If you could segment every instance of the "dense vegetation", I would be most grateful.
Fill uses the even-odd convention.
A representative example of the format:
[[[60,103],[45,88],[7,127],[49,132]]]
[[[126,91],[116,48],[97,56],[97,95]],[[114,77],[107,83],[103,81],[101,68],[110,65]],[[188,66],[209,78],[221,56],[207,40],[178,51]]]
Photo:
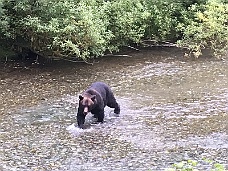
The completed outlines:
[[[194,160],[189,160],[185,161],[182,161],[178,163],[174,163],[171,168],[166,168],[165,171],[198,171],[203,170],[201,169],[203,168],[199,169],[200,167],[199,162],[198,162]],[[221,163],[216,163],[215,161],[204,158],[203,161],[204,164],[208,164],[208,165],[210,168],[211,166],[210,171],[227,171],[224,166],[225,165],[219,164]]]
[[[139,44],[144,40],[154,40],[157,42],[166,41],[175,42],[181,47],[188,48],[197,58],[201,53],[202,49],[210,48],[216,57],[218,57],[226,52],[228,48],[228,5],[227,0],[185,0],[187,1],[176,0],[82,0],[0,0],[0,56],[3,57],[9,55],[8,50],[9,48],[19,53],[26,49],[40,55],[48,57],[72,58],[76,58],[85,60],[103,55],[106,52],[111,52],[116,51],[122,46],[133,44]]]

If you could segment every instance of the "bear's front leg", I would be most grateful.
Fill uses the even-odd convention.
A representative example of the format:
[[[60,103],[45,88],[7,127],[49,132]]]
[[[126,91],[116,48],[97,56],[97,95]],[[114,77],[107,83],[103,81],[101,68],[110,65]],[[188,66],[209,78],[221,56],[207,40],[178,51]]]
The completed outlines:
[[[83,129],[84,128],[85,116],[86,115],[82,114],[78,113],[77,115],[77,119],[78,127]]]

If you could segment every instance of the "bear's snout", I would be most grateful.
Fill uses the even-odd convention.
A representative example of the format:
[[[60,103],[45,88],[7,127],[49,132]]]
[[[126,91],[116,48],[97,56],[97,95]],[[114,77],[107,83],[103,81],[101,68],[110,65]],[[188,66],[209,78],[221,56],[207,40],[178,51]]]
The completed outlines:
[[[88,107],[85,107],[83,112],[85,116],[86,115],[88,114]]]

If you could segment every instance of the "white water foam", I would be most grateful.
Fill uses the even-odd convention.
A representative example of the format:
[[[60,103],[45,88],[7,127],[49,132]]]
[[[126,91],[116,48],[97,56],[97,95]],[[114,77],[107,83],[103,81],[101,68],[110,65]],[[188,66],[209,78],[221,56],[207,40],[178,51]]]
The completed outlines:
[[[90,132],[94,130],[92,127],[87,129],[83,129],[76,127],[74,123],[73,124],[68,126],[66,129],[68,132],[75,136],[78,136],[86,132]]]

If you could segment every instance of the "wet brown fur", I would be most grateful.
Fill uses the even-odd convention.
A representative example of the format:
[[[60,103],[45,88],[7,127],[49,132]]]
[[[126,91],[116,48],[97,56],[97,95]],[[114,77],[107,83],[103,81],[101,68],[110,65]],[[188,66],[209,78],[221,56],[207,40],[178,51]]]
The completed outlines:
[[[120,108],[118,103],[117,103],[115,98],[109,86],[104,83],[100,82],[95,82],[81,95],[79,97],[79,105],[78,109],[77,118],[78,126],[83,129],[83,125],[85,121],[85,117],[90,111],[98,120],[98,122],[103,122],[104,116],[104,109],[106,105],[111,108],[114,108],[114,113],[119,114],[120,112]]]

